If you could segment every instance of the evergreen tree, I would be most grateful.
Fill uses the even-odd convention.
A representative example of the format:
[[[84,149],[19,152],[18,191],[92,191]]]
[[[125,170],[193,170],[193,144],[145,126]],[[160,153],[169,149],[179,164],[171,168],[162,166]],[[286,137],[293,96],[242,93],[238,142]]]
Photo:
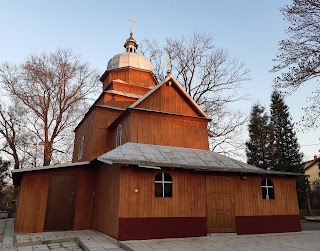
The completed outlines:
[[[7,185],[7,179],[9,176],[9,170],[10,162],[2,160],[1,156],[0,159],[0,206],[3,202],[4,195],[3,193],[4,189]]]
[[[247,163],[264,169],[269,169],[272,162],[273,144],[272,145],[273,139],[273,134],[272,129],[269,123],[269,116],[265,112],[265,108],[259,105],[255,105],[252,107],[249,125],[249,135],[250,139],[246,143]]]
[[[271,115],[271,123],[274,131],[275,139],[275,146],[273,158],[273,170],[280,171],[291,172],[304,173],[304,166],[302,163],[302,159],[303,155],[300,153],[300,149],[294,129],[294,125],[290,116],[288,106],[285,104],[283,96],[275,90],[272,94],[271,99],[271,105],[270,109]],[[307,197],[307,189],[308,185],[306,177],[296,177],[296,184],[299,203],[301,205],[306,203]]]

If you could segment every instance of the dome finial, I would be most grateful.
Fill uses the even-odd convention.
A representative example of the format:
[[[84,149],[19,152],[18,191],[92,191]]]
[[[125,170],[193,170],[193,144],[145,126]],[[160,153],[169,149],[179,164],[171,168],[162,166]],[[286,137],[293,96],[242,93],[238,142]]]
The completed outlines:
[[[130,36],[126,41],[124,45],[125,49],[126,47],[126,52],[131,52],[135,53],[138,47],[138,45],[134,39],[133,36],[133,23],[137,21],[135,20],[132,16],[129,20],[131,24],[130,31]]]

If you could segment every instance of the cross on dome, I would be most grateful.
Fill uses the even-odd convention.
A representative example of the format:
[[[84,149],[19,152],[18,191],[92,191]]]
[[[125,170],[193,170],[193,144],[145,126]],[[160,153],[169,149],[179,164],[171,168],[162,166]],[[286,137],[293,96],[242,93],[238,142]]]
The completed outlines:
[[[138,47],[138,45],[134,39],[133,36],[133,25],[136,21],[132,16],[129,20],[130,24],[131,22],[130,29],[130,36],[126,41],[124,45],[125,49],[126,47],[126,52],[131,52],[135,53]]]
[[[165,57],[165,61],[167,62],[167,74],[169,75],[171,72],[171,64],[172,60],[169,55],[166,59]]]
[[[131,24],[130,27],[130,34],[133,34],[133,29],[134,31],[133,24],[137,21],[132,17],[129,19],[128,19]]]

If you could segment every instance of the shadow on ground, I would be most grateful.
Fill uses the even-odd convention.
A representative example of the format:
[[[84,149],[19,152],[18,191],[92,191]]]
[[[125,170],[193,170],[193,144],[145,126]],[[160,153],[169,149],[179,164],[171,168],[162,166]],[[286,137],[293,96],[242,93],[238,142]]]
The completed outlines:
[[[303,220],[302,222],[301,220],[301,225],[302,231],[316,230],[320,230],[320,222],[316,222]]]

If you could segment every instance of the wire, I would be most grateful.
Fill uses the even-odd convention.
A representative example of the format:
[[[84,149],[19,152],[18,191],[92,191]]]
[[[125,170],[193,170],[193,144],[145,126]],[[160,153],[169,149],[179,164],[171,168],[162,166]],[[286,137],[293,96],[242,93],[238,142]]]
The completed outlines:
[[[302,145],[299,146],[312,146],[319,145],[320,147],[320,143],[316,143],[316,144]]]

